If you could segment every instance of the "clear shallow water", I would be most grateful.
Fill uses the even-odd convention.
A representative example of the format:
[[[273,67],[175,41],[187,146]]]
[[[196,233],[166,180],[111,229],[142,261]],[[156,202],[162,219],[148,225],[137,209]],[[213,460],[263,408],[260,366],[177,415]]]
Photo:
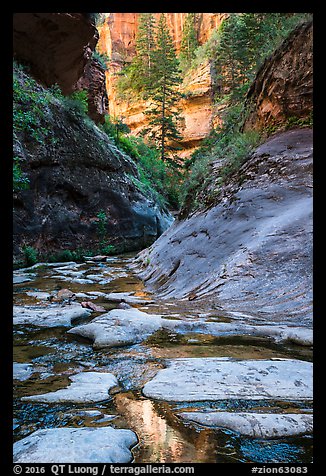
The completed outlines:
[[[224,463],[241,462],[310,462],[312,458],[312,437],[284,438],[269,440],[242,437],[237,433],[221,429],[209,429],[182,421],[176,414],[182,410],[207,409],[235,411],[305,412],[312,407],[310,402],[246,401],[240,400],[175,404],[150,400],[141,394],[141,387],[164,366],[164,359],[179,357],[233,357],[239,359],[295,358],[309,361],[313,358],[311,349],[293,345],[279,345],[267,339],[248,337],[228,337],[218,338],[204,334],[176,334],[160,331],[141,344],[125,347],[95,351],[87,340],[66,333],[67,327],[47,328],[19,325],[14,328],[14,362],[32,363],[35,371],[26,381],[14,380],[14,439],[18,440],[41,428],[51,428],[65,426],[113,426],[119,428],[129,428],[137,433],[140,442],[133,450],[134,462],[220,462]],[[132,256],[112,258],[108,263],[88,263],[77,267],[76,271],[84,271],[81,278],[102,273],[108,283],[82,284],[52,277],[60,271],[45,267],[33,270],[36,275],[34,280],[14,286],[14,303],[20,305],[41,303],[25,292],[45,291],[50,292],[66,287],[74,292],[99,291],[106,292],[135,292],[138,297],[155,300],[152,304],[134,306],[146,312],[160,314],[177,319],[201,315],[202,319],[220,322],[233,321],[228,315],[217,309],[201,310],[197,303],[184,301],[159,302],[144,290],[143,283],[127,269]],[[95,404],[43,404],[20,401],[22,396],[43,393],[66,387],[69,382],[69,375],[86,370],[109,371],[116,375],[119,381],[119,387],[106,401]],[[118,305],[100,297],[93,302],[110,310]],[[84,411],[101,412],[95,416]],[[93,313],[88,320],[93,319],[97,314]],[[79,303],[86,298],[78,298]]]

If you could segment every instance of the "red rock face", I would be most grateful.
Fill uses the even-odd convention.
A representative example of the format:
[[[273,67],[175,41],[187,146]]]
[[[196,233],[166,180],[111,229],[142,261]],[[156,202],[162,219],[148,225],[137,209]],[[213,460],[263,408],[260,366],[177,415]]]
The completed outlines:
[[[100,35],[99,48],[104,52],[115,62],[126,61],[130,61],[135,54],[135,41],[140,13],[109,13],[105,24],[99,28]],[[197,13],[198,23],[198,39],[200,44],[205,43],[215,28],[219,26],[227,14],[223,13]],[[166,13],[167,22],[175,45],[176,51],[179,52],[181,43],[183,26],[187,13]],[[154,17],[158,22],[161,13],[154,13]]]
[[[135,54],[135,41],[140,13],[109,13],[104,25],[98,28],[100,36],[98,44],[98,49],[110,57],[111,61],[109,70],[106,74],[106,86],[109,99],[109,114],[122,118],[134,134],[138,134],[147,124],[148,119],[144,112],[148,105],[143,101],[120,100],[117,96],[115,85],[116,73],[120,71],[125,62],[130,62]],[[179,154],[182,158],[189,156],[211,129],[213,117],[212,92],[212,79],[209,65],[205,64],[189,79],[184,91],[187,95],[187,99],[180,102],[183,117],[182,132],[183,139],[180,144],[184,150]],[[197,19],[198,23],[198,39],[200,44],[205,43],[215,28],[219,26],[227,14],[223,13],[198,13]],[[167,13],[166,18],[174,43],[177,53],[180,50],[183,26],[187,13]],[[160,13],[155,13],[154,17],[159,21]]]
[[[96,122],[104,123],[104,116],[107,112],[108,108],[108,99],[106,91],[106,86],[105,73],[99,62],[94,59],[87,63],[82,76],[78,81],[76,85],[76,90],[87,90],[88,96],[88,115]]]
[[[302,120],[309,117],[312,112],[313,102],[313,26],[311,21],[296,28],[275,52],[272,56],[265,61],[257,75],[256,79],[248,93],[246,105],[251,111],[243,129],[261,129],[267,126],[281,127],[290,118]]]
[[[65,95],[72,92],[75,84],[81,76],[87,63],[91,57],[98,40],[98,33],[96,28],[85,14],[81,13],[15,13],[13,19],[13,51],[16,58],[27,63],[30,67],[32,75],[45,86],[50,86],[57,83]]]

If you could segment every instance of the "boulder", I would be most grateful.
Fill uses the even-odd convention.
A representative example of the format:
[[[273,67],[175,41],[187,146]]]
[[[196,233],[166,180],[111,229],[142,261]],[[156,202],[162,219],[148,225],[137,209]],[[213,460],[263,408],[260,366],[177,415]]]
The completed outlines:
[[[88,324],[77,326],[69,330],[68,333],[82,336],[92,340],[94,348],[113,347],[123,346],[142,342],[143,340],[161,327],[161,317],[157,315],[151,315],[134,308],[129,309],[114,309],[107,313],[95,318]]]
[[[59,290],[56,296],[56,299],[62,301],[60,300],[71,299],[75,297],[75,292],[74,294],[71,290],[64,288]]]

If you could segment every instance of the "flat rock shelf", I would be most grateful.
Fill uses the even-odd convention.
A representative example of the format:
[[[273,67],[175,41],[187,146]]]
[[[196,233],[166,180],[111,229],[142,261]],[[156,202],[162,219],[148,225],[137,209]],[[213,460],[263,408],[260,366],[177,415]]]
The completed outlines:
[[[111,463],[129,463],[132,459],[132,455],[129,449],[136,444],[138,440],[136,434],[130,430],[116,429],[109,427],[103,428],[61,428],[36,431],[26,438],[14,444],[14,462],[21,463],[35,463],[39,462],[58,463],[100,463],[104,462]]]
[[[247,398],[252,399],[302,399],[307,400],[312,399],[312,363],[295,360],[248,360],[238,361],[222,358],[188,358],[172,360],[167,368],[159,371],[155,378],[146,384],[143,389],[143,394],[148,397],[170,401],[183,401],[187,402],[204,400],[235,399]]]
[[[162,463],[223,462],[305,463],[312,460],[312,328],[296,323],[263,321],[239,307],[230,311],[200,302],[174,299],[161,299],[146,290],[143,283],[133,270],[135,256],[131,254],[97,261],[90,259],[82,263],[43,263],[16,271],[15,276],[19,278],[14,286],[14,462],[95,463]]]
[[[276,414],[270,413],[222,412],[185,412],[178,414],[181,418],[187,421],[197,423],[205,427],[226,428],[248,436],[259,438],[273,438],[311,433],[313,429],[313,416],[308,414]]]

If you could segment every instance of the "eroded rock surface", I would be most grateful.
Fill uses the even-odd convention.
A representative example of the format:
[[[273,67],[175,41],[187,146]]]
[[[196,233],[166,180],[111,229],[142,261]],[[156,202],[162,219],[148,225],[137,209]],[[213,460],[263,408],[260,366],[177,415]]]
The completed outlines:
[[[34,370],[33,364],[27,363],[20,363],[14,362],[13,365],[13,379],[22,381],[26,380],[33,374]]]
[[[132,179],[138,176],[136,164],[126,155],[113,146],[107,135],[95,125],[81,116],[66,108],[65,103],[49,94],[42,110],[43,129],[51,132],[52,140],[31,141],[24,131],[16,131],[14,141],[14,156],[22,160],[23,172],[29,180],[29,188],[14,193],[14,255],[16,259],[22,255],[21,246],[28,245],[47,253],[65,249],[73,250],[77,248],[92,249],[99,241],[99,211],[105,212],[105,236],[110,239],[110,244],[116,246],[124,251],[141,249],[154,241],[172,223],[172,216],[164,210],[149,196],[145,196]],[[23,72],[16,69],[15,76],[20,88],[24,90],[30,78]],[[45,94],[45,90],[38,84],[35,88],[35,94]]]
[[[132,455],[129,449],[136,444],[138,440],[136,435],[133,431],[124,429],[117,429],[110,427],[104,427],[100,428],[62,428],[44,429],[38,430],[14,444],[14,462],[19,463],[129,463],[132,459]]]
[[[73,321],[80,318],[85,318],[92,314],[90,310],[84,308],[79,304],[63,306],[59,305],[49,305],[45,307],[37,306],[13,306],[13,321],[14,325],[21,324],[32,325],[44,327],[71,326]]]
[[[273,136],[260,146],[223,189],[214,205],[185,219],[176,221],[149,249],[142,252],[139,257],[139,272],[149,289],[158,293],[161,298],[196,299],[216,304],[227,310],[248,312],[270,322],[287,322],[293,325],[311,325],[312,311],[312,129],[295,129]]]
[[[274,53],[264,63],[258,72],[256,78],[247,95],[247,107],[251,109],[244,126],[244,130],[261,129],[266,126],[280,126],[290,119],[296,119],[302,121],[309,118],[312,114],[313,96],[313,25],[311,21],[297,27]]]
[[[70,386],[64,389],[60,389],[56,391],[43,394],[22,397],[22,401],[32,401],[49,403],[60,402],[89,403],[103,401],[109,399],[109,390],[119,384],[116,378],[112,373],[94,372],[84,372],[70,376],[69,379],[73,382]]]
[[[168,368],[159,371],[156,376],[143,387],[143,394],[150,398],[178,402],[182,401],[187,402],[226,399],[286,399],[307,400],[312,399],[312,364],[308,362],[290,359],[286,360],[277,359],[273,360],[242,360],[238,361],[226,358],[182,358],[170,360]]]
[[[286,437],[312,433],[313,427],[313,416],[308,414],[285,414],[263,413],[235,412],[182,412],[178,414],[182,419],[190,422],[194,422],[206,427],[217,427],[226,428],[240,433],[247,436],[258,438],[269,438]]]

